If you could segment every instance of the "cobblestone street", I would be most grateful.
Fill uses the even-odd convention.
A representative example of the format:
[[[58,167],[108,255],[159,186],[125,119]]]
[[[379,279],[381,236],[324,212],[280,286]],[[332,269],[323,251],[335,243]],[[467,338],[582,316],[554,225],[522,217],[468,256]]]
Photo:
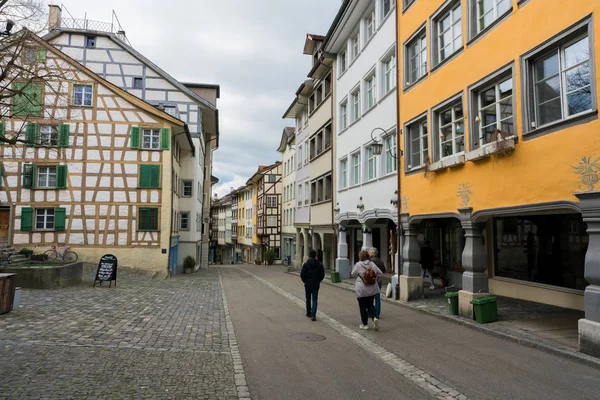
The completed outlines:
[[[192,398],[209,399],[238,398],[227,321],[217,269],[204,269],[197,274],[177,276],[171,280],[153,279],[151,274],[123,269],[119,271],[118,288],[91,287],[95,269],[85,268],[85,285],[59,290],[23,290],[21,308],[0,317],[0,398],[49,398],[56,399],[96,397],[103,398],[164,398]]]

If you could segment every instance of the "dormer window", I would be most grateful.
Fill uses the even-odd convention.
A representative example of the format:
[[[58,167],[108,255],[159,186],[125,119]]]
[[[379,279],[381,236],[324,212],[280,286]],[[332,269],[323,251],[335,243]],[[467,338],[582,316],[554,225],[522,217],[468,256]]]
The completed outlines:
[[[96,48],[96,36],[86,36],[86,48]]]

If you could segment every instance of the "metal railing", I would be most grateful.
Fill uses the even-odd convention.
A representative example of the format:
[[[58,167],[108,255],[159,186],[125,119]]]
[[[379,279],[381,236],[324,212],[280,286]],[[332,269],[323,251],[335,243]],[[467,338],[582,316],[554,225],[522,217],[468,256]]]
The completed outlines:
[[[125,35],[125,32],[114,10],[112,10],[112,18],[111,23],[107,22],[91,20],[86,17],[82,19],[78,19],[73,17],[63,4],[61,6],[62,10],[71,18],[61,18],[60,26],[63,28],[88,31],[106,32],[114,34],[119,34],[119,37],[131,46],[130,42]]]

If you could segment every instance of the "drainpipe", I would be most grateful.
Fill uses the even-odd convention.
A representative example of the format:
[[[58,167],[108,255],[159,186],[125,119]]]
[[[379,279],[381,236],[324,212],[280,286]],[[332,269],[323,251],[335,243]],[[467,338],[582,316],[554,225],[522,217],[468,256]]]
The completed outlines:
[[[402,171],[401,152],[400,148],[402,143],[401,138],[401,129],[399,112],[400,112],[399,96],[400,90],[397,85],[402,82],[399,75],[399,50],[398,25],[399,21],[398,6],[394,12],[396,22],[395,26],[396,50],[396,71],[397,92],[396,105],[397,127],[397,157],[395,161],[397,162],[397,186],[398,194],[397,217],[397,240],[398,262],[396,266],[396,273],[398,281],[395,288],[395,296],[396,300],[399,300],[399,286],[402,264],[402,253],[403,237],[401,225],[401,209],[402,205],[401,200],[402,196],[401,189],[401,173]]]

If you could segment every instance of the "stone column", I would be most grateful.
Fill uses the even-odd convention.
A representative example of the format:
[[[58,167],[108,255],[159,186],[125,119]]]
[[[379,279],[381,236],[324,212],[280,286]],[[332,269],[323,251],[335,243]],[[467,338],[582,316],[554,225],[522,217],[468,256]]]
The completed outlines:
[[[465,271],[462,277],[462,290],[459,291],[459,315],[465,318],[474,319],[473,306],[470,302],[475,298],[489,295],[488,276],[486,273],[488,267],[487,262],[487,257],[483,237],[484,224],[479,224],[472,222],[472,208],[459,208],[461,224],[465,232],[465,244],[462,256],[462,265]]]
[[[300,239],[301,232],[302,230],[298,228],[297,230],[296,228],[296,238],[295,259],[295,267],[298,268],[302,266],[302,252],[301,254],[302,248],[302,243]]]
[[[346,227],[340,224],[338,228],[338,240],[337,253],[338,257],[336,260],[336,271],[339,272],[341,280],[348,279],[350,275],[351,269],[348,257],[348,249],[346,233]]]
[[[578,193],[574,194],[580,199],[580,207],[584,221],[587,225],[587,232],[589,236],[589,242],[585,258],[585,269],[584,276],[589,284],[586,288],[584,294],[584,302],[585,318],[579,320],[579,344],[581,352],[596,357],[600,357],[600,191],[592,191],[594,192]]]
[[[309,256],[310,248],[308,228],[303,228],[304,240],[304,245],[303,258],[301,262],[302,263],[308,260]]]
[[[402,267],[401,262],[402,264],[402,258],[401,254],[402,250],[402,230],[400,225],[398,225],[397,230],[397,234],[396,238],[398,243],[397,242],[396,253],[394,254],[395,260],[395,272],[392,279],[393,299],[400,299],[399,290],[399,281],[401,273]]]
[[[372,227],[366,224],[362,224],[363,239],[363,243],[362,250],[368,250],[373,247],[372,242]]]
[[[417,233],[414,226],[409,223],[408,213],[401,213],[401,220],[403,231],[403,242],[402,257],[403,261],[400,279],[400,298],[404,301],[410,301],[423,298],[423,286],[420,261],[420,247],[417,238]]]

